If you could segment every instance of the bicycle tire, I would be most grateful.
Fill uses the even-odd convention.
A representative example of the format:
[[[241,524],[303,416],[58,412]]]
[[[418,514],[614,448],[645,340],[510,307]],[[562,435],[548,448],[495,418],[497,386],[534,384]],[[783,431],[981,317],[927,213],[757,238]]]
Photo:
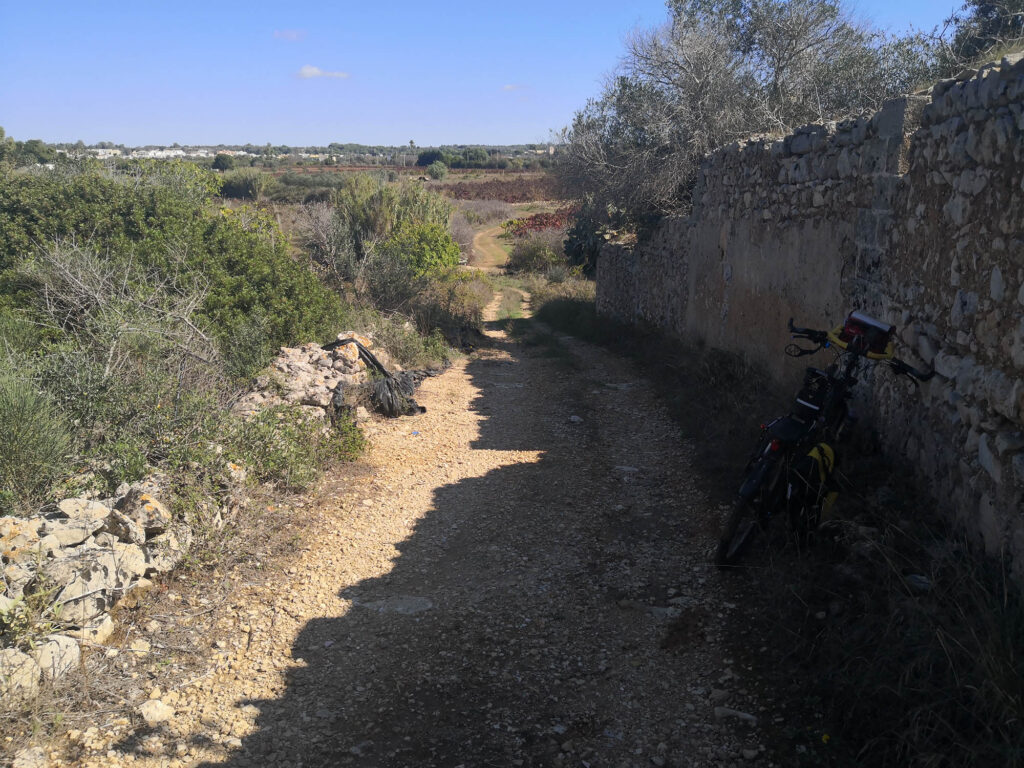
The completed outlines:
[[[769,462],[759,462],[748,471],[741,486],[739,497],[734,504],[720,537],[715,559],[716,565],[722,569],[735,566],[758,532],[765,527],[777,503],[776,490],[786,464],[782,459]]]
[[[751,542],[760,526],[754,496],[742,497],[735,502],[720,536],[715,558],[715,564],[720,568],[730,568],[737,564]]]

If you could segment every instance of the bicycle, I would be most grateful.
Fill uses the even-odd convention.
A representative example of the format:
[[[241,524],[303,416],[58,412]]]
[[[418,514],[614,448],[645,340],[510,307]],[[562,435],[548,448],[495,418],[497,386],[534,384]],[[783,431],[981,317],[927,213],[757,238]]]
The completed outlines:
[[[849,436],[857,420],[849,405],[858,369],[865,363],[884,364],[899,374],[908,376],[916,385],[934,376],[934,371],[922,372],[895,357],[893,339],[897,328],[860,312],[852,312],[843,324],[828,332],[794,326],[790,317],[788,327],[793,339],[809,340],[815,347],[806,348],[792,342],[784,351],[793,358],[812,355],[826,349],[834,349],[837,357],[825,370],[808,366],[793,409],[787,414],[762,425],[760,439],[744,473],[738,495],[720,537],[715,559],[717,565],[724,568],[735,566],[757,532],[766,530],[772,518],[785,514],[791,527],[806,538],[816,531],[822,516],[829,512],[838,495],[830,481],[838,461],[835,447]]]

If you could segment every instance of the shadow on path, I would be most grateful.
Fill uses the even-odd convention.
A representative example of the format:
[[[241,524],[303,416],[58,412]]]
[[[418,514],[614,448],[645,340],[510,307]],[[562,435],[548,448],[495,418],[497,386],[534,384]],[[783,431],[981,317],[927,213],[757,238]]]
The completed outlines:
[[[690,764],[694,741],[710,728],[689,700],[706,709],[701,685],[715,662],[704,641],[715,625],[705,586],[704,537],[700,522],[684,510],[704,503],[691,488],[683,446],[668,418],[656,413],[629,365],[595,350],[574,371],[558,365],[540,347],[526,348],[492,336],[493,348],[468,364],[467,373],[480,392],[471,407],[483,417],[472,450],[541,451],[538,462],[514,464],[435,489],[431,510],[419,521],[387,576],[364,580],[341,593],[354,604],[343,617],[311,619],[297,638],[292,654],[306,663],[288,672],[286,692],[280,698],[237,703],[258,706],[257,730],[223,764],[231,766],[490,766]]]

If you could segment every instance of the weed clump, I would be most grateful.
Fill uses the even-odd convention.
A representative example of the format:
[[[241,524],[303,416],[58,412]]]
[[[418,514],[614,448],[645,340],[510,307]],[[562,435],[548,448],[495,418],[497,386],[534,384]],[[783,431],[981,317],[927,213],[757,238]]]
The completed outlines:
[[[229,451],[249,469],[253,480],[291,491],[307,490],[316,482],[321,467],[333,461],[356,459],[363,449],[365,440],[355,423],[345,414],[340,414],[334,427],[294,406],[280,406],[262,411],[250,420],[235,423],[228,434]]]
[[[0,433],[5,437],[0,448],[0,513],[9,514],[31,509],[45,498],[53,485],[65,470],[65,464],[72,447],[71,431],[66,420],[55,407],[53,399],[31,381],[0,368]]]

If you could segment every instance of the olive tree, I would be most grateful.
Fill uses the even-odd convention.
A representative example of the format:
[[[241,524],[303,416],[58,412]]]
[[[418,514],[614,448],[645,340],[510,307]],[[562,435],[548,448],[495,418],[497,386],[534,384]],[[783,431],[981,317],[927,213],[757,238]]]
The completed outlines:
[[[559,172],[569,191],[593,201],[595,209],[617,213],[636,224],[650,217],[687,210],[700,161],[713,148],[754,133],[790,131],[797,126],[878,108],[883,100],[911,89],[927,72],[932,59],[922,37],[889,37],[855,23],[836,0],[670,0],[671,20],[657,29],[632,35],[621,68],[607,83],[601,96],[588,102],[565,133]]]

